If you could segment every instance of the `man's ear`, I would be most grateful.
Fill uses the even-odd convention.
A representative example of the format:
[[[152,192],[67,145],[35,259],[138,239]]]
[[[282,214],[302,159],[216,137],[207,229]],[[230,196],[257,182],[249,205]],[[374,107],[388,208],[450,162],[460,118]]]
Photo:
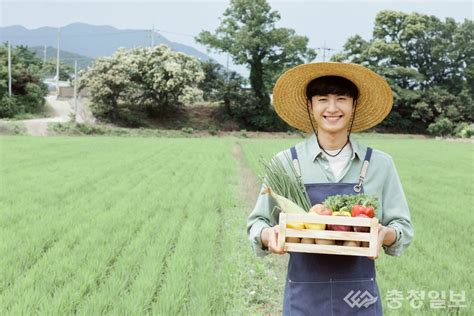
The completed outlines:
[[[307,106],[311,111],[312,109],[312,103],[310,99],[308,99],[307,102]]]

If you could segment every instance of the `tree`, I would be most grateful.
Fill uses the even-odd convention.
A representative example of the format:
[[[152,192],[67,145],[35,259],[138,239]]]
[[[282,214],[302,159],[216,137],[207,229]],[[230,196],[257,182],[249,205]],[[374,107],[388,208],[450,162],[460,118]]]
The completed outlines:
[[[120,117],[120,111],[119,104],[120,100],[126,99],[127,90],[132,88],[132,83],[128,72],[128,68],[125,62],[127,52],[121,48],[111,57],[97,58],[92,66],[83,74],[81,74],[79,82],[80,90],[88,86],[91,97],[91,103],[90,108],[93,114],[98,118],[116,122]]]
[[[56,76],[56,66],[57,68],[56,60],[49,59],[49,60],[42,64],[41,69],[41,75],[44,76]],[[61,63],[59,69],[59,79],[62,81],[67,81],[72,79],[70,75],[74,73],[74,67],[68,64]]]
[[[164,113],[169,113],[174,111],[186,104],[192,103],[202,98],[202,91],[197,88],[198,83],[203,80],[204,76],[200,63],[197,59],[193,57],[180,52],[175,52],[165,45],[161,45],[151,48],[139,48],[131,50],[126,61],[131,80],[137,87],[139,92],[135,90],[128,94],[129,101],[144,109],[150,117],[157,117]]]
[[[92,112],[98,117],[114,122],[125,120],[129,123],[133,121],[133,115],[140,113],[153,118],[173,111],[200,98],[203,93],[195,86],[202,80],[204,76],[198,60],[182,53],[173,52],[165,44],[151,48],[137,48],[127,51],[120,48],[113,56],[96,60],[90,69],[81,78],[80,88],[89,87],[92,101],[91,108]]]
[[[217,51],[228,53],[232,56],[234,63],[246,65],[250,71],[249,81],[256,101],[253,111],[250,115],[255,116],[262,116],[262,120],[258,120],[257,125],[250,123],[256,128],[269,128],[265,124],[274,119],[270,107],[270,100],[269,93],[278,75],[284,70],[297,64],[313,60],[317,53],[307,47],[308,41],[306,37],[296,35],[294,30],[286,28],[276,28],[275,24],[280,18],[279,13],[272,10],[266,0],[231,0],[230,5],[224,12],[224,17],[221,24],[213,34],[208,31],[201,32],[195,40]]]
[[[44,106],[45,102],[44,98],[47,94],[47,86],[41,81],[39,72],[41,61],[38,57],[25,46],[18,46],[11,49],[12,77],[12,97],[8,95],[8,59],[7,52],[8,48],[5,43],[0,49],[0,117],[11,117],[21,113],[33,113],[38,111]]]
[[[376,18],[373,33],[373,38],[367,41],[357,35],[350,38],[345,44],[343,53],[333,56],[333,60],[348,61],[365,65],[387,78],[395,94],[394,108],[389,118],[383,124],[389,127],[398,127],[404,130],[425,131],[428,126],[440,118],[448,118],[453,124],[467,121],[472,122],[474,118],[473,92],[474,74],[473,62],[474,50],[472,43],[474,35],[474,26],[472,20],[466,20],[461,24],[448,17],[444,22],[435,17],[416,13],[409,14],[393,11],[381,11]]]

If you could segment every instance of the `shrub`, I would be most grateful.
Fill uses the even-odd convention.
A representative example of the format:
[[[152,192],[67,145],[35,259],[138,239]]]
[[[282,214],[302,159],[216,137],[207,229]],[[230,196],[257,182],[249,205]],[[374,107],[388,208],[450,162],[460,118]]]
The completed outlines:
[[[18,110],[19,105],[17,103],[15,98],[14,97],[10,97],[7,95],[5,95],[1,98],[0,103],[0,117],[9,118],[13,117],[16,113],[23,112]]]
[[[188,134],[192,134],[194,131],[194,129],[189,127],[184,127],[180,130],[183,132]]]
[[[447,118],[441,118],[430,124],[427,129],[428,133],[429,133],[436,136],[448,136],[452,135],[454,126],[452,122]]]
[[[454,135],[458,137],[467,138],[471,138],[469,137],[474,136],[474,129],[466,122],[461,122],[455,127],[454,131]]]

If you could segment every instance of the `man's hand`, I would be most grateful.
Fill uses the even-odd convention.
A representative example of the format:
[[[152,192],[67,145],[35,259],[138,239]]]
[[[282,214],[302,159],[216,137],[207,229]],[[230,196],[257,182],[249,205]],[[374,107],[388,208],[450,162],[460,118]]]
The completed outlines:
[[[282,254],[286,253],[283,249],[282,247],[278,247],[279,225],[263,229],[261,233],[261,238],[262,244],[270,250],[270,252],[277,254]]]
[[[377,252],[375,257],[370,257],[368,258],[374,260],[379,257],[380,251],[383,245],[388,246],[392,245],[395,242],[396,238],[396,234],[395,229],[391,228],[392,227],[383,226],[379,223],[378,239]]]

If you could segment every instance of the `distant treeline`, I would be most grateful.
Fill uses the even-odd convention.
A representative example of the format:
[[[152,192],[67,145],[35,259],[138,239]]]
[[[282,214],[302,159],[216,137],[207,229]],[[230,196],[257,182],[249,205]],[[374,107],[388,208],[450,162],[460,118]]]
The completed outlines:
[[[243,130],[287,131],[292,129],[279,119],[270,104],[270,94],[275,81],[282,72],[295,65],[314,60],[316,52],[308,47],[308,38],[296,34],[294,30],[274,26],[280,17],[265,0],[240,0],[231,2],[223,17],[221,24],[214,32],[202,31],[196,40],[214,50],[228,53],[236,64],[246,65],[250,71],[249,79],[212,62],[202,62],[191,56],[173,51],[164,45],[149,48],[121,49],[112,56],[97,59],[88,70],[80,74],[79,87],[88,87],[91,95],[91,110],[98,119],[118,124],[134,127],[142,125],[143,120],[164,117],[180,111],[184,106],[203,100],[220,104],[217,113],[221,120],[233,120]],[[348,39],[342,52],[332,57],[333,61],[360,63],[388,79],[394,93],[394,106],[388,118],[376,128],[380,131],[422,133],[468,137],[474,133],[470,125],[474,120],[474,48],[473,44],[474,26],[472,19],[459,23],[448,17],[444,22],[435,17],[416,13],[409,14],[392,11],[382,11],[376,17],[372,38],[368,40],[356,35]],[[25,47],[16,47],[13,51],[13,97],[8,97],[6,50],[6,44],[0,50],[0,117],[12,117],[18,113],[32,111],[43,105],[46,88],[39,78],[47,72],[51,73],[54,68],[50,62],[45,64]],[[62,77],[68,78],[71,68],[63,68]]]

